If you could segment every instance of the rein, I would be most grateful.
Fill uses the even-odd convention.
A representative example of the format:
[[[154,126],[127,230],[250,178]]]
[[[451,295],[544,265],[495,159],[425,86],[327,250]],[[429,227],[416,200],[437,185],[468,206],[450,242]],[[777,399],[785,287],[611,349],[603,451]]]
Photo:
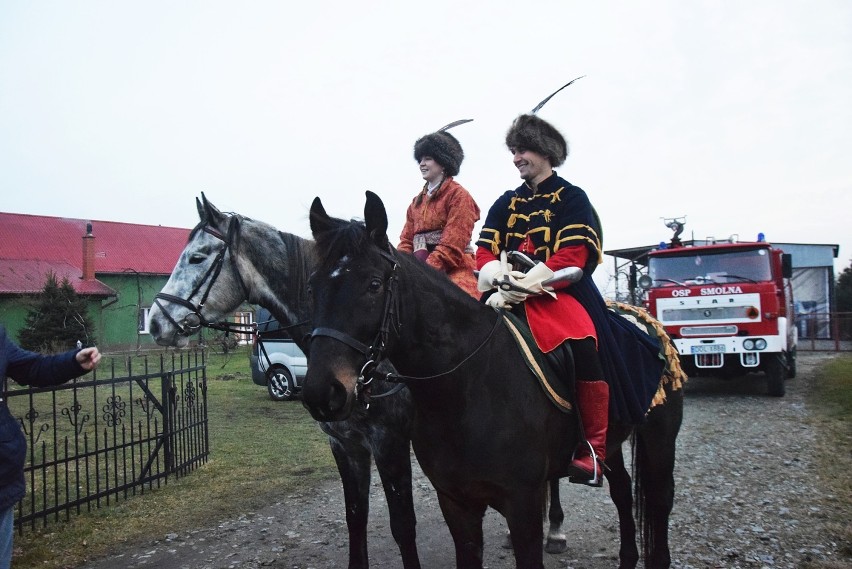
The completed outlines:
[[[266,349],[263,336],[264,334],[275,333],[283,331],[288,331],[293,328],[303,325],[309,322],[308,320],[285,326],[280,326],[273,330],[266,330],[261,333],[259,329],[261,324],[269,324],[272,320],[261,322],[259,322],[254,325],[258,348],[266,363],[266,370],[270,369],[273,365],[270,357]]]
[[[390,373],[386,374],[385,379],[390,382],[399,382],[436,379],[454,373],[459,369],[478,353],[485,345],[489,343],[495,332],[499,327],[502,319],[498,317],[489,333],[480,345],[460,362],[451,369],[440,373],[429,376],[412,376]]]
[[[232,217],[229,225],[227,237],[205,224],[201,230],[223,241],[224,246],[217,254],[212,264],[205,274],[186,299],[165,293],[160,292],[155,295],[154,301],[169,321],[183,334],[188,336],[198,331],[202,326],[226,332],[251,333],[255,331],[255,325],[251,325],[228,322],[210,322],[201,313],[213,286],[220,273],[224,263],[225,254],[232,248],[237,221],[237,217]],[[160,299],[185,307],[191,311],[182,324],[178,323],[162,304]],[[249,299],[249,292],[239,272],[233,253],[230,257],[233,270],[245,298]],[[209,283],[198,304],[192,304],[191,299],[200,292],[205,282]]]
[[[386,282],[385,300],[381,326],[372,344],[368,346],[349,335],[333,328],[319,327],[313,330],[311,337],[323,336],[331,338],[347,345],[365,356],[366,360],[359,373],[356,388],[356,397],[361,389],[367,386],[377,377],[401,386],[408,381],[430,380],[449,375],[457,371],[479,352],[490,341],[501,322],[501,318],[497,318],[490,332],[477,348],[449,370],[429,376],[410,376],[391,372],[383,375],[376,374],[376,368],[385,358],[388,336],[392,325],[398,332],[400,328],[398,290],[399,278],[397,274],[398,263],[392,249],[388,251],[380,250],[382,257],[392,264],[392,271]]]

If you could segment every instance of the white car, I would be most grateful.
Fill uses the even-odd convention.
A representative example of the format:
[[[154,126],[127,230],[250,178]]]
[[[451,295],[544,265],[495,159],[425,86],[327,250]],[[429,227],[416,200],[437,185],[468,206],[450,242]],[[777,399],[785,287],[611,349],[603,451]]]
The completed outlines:
[[[278,322],[264,309],[259,309],[257,314],[258,334],[255,335],[250,356],[250,364],[253,382],[267,387],[271,399],[278,401],[291,400],[296,398],[301,390],[302,383],[307,369],[307,358],[286,331],[280,329]]]

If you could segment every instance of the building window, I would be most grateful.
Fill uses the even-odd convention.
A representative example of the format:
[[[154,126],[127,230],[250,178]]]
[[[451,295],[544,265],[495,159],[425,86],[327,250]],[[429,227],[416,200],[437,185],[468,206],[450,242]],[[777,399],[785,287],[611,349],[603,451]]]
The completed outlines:
[[[141,307],[138,313],[138,334],[150,334],[148,326],[149,315],[151,307]]]
[[[253,312],[235,312],[235,322],[240,325],[245,329],[250,329],[254,322],[254,316]],[[252,334],[248,332],[246,333],[235,333],[238,343],[244,345],[252,344]]]

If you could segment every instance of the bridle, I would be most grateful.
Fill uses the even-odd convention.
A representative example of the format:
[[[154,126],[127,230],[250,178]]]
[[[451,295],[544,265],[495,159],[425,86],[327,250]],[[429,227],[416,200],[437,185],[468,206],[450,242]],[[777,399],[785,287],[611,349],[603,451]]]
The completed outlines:
[[[232,252],[230,256],[232,268],[243,293],[243,298],[249,299],[249,292],[241,276],[237,266],[236,258],[233,254],[233,240],[236,233],[238,220],[236,216],[232,216],[229,225],[227,235],[223,236],[219,231],[206,224],[200,229],[224,242],[224,246],[217,254],[204,276],[193,289],[186,299],[162,292],[156,294],[154,301],[171,324],[175,326],[182,335],[189,336],[199,331],[201,327],[205,327],[226,332],[249,333],[254,331],[254,325],[250,325],[225,321],[215,322],[210,322],[203,316],[202,311],[213,286],[222,269],[226,253],[231,248]],[[191,311],[183,320],[183,324],[179,323],[165,308],[160,299],[185,307]],[[206,281],[207,285],[198,303],[194,305],[191,301],[201,290]]]
[[[330,337],[349,346],[365,356],[365,362],[361,368],[356,382],[355,395],[359,402],[369,391],[370,385],[376,376],[376,369],[384,358],[387,347],[387,342],[392,326],[398,331],[400,329],[398,288],[397,261],[390,247],[387,251],[380,249],[379,254],[392,265],[392,270],[385,283],[385,293],[382,319],[379,329],[371,345],[367,346],[350,335],[332,328],[322,327],[314,328],[310,335],[310,341],[319,336]],[[392,374],[388,373],[385,379],[389,380]],[[391,392],[395,393],[399,390],[395,387]]]
[[[401,328],[399,309],[399,287],[398,263],[393,249],[388,246],[388,250],[379,249],[379,254],[392,265],[392,270],[386,281],[383,314],[379,329],[372,343],[368,346],[344,332],[329,327],[316,327],[310,335],[311,340],[319,336],[329,337],[347,345],[365,356],[365,362],[362,366],[356,381],[355,394],[357,399],[377,376],[389,382],[402,384],[411,381],[436,379],[454,373],[478,353],[490,340],[503,319],[499,316],[488,335],[477,348],[449,370],[429,376],[410,376],[393,373],[377,374],[377,367],[385,359],[388,339],[392,328],[398,332]]]

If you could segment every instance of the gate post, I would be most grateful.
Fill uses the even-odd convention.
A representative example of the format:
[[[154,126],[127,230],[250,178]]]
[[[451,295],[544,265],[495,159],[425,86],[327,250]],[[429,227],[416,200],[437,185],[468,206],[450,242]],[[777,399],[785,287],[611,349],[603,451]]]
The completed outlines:
[[[173,443],[174,431],[174,401],[173,372],[167,372],[163,374],[162,387],[162,396],[161,398],[163,410],[163,447],[165,467],[167,472],[171,471],[174,467]]]

